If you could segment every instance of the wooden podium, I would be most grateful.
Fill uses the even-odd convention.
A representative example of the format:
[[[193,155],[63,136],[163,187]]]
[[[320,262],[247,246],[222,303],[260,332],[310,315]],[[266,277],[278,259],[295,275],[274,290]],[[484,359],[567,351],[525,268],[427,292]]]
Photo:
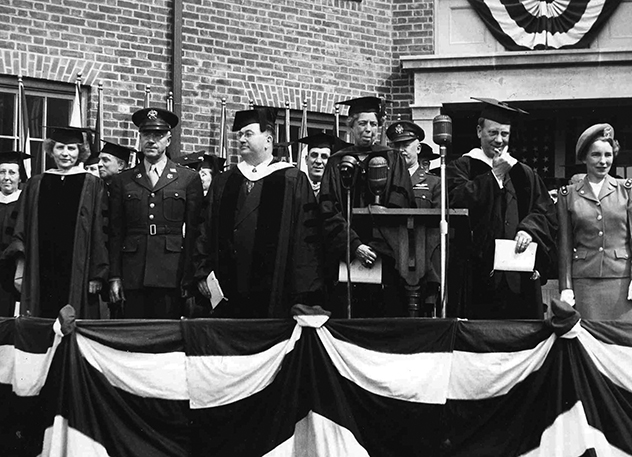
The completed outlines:
[[[421,280],[426,273],[430,255],[427,255],[427,246],[438,247],[440,242],[440,235],[439,230],[441,215],[441,208],[423,208],[390,209],[380,206],[373,205],[363,208],[352,208],[353,218],[363,224],[370,224],[374,227],[378,227],[394,254],[396,269],[406,284],[409,317],[419,317]],[[448,209],[449,228],[464,229],[469,230],[467,209]],[[440,291],[440,296],[445,296],[445,291]],[[445,278],[446,272],[438,272]]]

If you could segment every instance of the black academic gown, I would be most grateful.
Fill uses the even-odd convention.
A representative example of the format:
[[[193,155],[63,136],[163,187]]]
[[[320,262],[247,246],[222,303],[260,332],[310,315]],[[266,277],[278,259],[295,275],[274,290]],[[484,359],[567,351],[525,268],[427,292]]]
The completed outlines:
[[[322,304],[323,292],[321,272],[321,256],[322,250],[318,222],[318,208],[312,188],[306,175],[294,167],[285,167],[274,160],[270,166],[276,170],[255,181],[250,191],[246,190],[246,178],[237,166],[215,177],[207,196],[209,206],[201,227],[194,254],[195,277],[196,283],[214,272],[227,299],[218,305],[212,316],[238,318],[289,318],[291,306],[297,303]]]
[[[468,208],[473,241],[470,245],[452,246],[451,261],[459,262],[467,273],[460,282],[456,277],[450,285],[451,297],[457,297],[464,292],[459,309],[451,308],[451,314],[459,317],[496,319],[525,318],[539,319],[543,317],[541,283],[545,282],[550,263],[556,255],[555,240],[557,229],[557,220],[553,203],[541,178],[529,167],[519,162],[506,175],[501,189],[492,172],[491,166],[480,160],[466,155],[449,163],[446,172],[451,208]],[[513,239],[519,230],[523,230],[531,235],[538,246],[535,269],[542,275],[540,280],[531,279],[532,273],[493,272],[495,239]],[[456,292],[462,286],[469,290]]]

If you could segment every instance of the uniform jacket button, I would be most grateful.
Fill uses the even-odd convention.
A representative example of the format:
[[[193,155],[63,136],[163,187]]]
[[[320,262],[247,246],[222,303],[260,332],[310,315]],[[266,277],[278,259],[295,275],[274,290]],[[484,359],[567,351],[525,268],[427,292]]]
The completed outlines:
[[[150,216],[149,214],[149,219],[152,220],[154,219],[154,215],[152,213]]]

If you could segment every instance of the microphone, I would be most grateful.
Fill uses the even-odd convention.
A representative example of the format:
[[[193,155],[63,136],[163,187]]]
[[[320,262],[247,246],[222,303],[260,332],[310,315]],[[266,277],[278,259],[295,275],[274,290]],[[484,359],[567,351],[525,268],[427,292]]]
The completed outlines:
[[[357,178],[358,170],[358,162],[357,158],[351,155],[346,155],[342,157],[341,161],[338,165],[342,187],[347,190],[351,189],[355,184]]]
[[[433,120],[433,141],[440,146],[444,146],[452,142],[452,121],[450,117],[446,115],[437,115]]]
[[[381,196],[385,193],[386,189],[388,173],[388,162],[384,157],[378,156],[371,159],[368,164],[367,179],[369,189],[375,197],[375,205],[379,206],[383,206],[381,200]]]

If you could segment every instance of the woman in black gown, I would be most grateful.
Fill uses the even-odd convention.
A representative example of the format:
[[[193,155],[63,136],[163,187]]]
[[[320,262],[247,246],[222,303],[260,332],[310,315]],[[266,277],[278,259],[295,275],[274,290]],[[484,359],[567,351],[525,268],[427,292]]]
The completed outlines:
[[[86,172],[81,165],[89,156],[90,152],[85,143],[82,129],[69,128],[53,128],[43,145],[44,151],[55,160],[56,167],[30,179],[25,187],[20,203],[13,241],[8,250],[13,253],[18,262],[15,277],[15,286],[21,293],[21,313],[41,317],[55,318],[62,307],[69,303],[74,307],[78,318],[98,318],[98,300],[88,300],[88,294],[98,293],[107,280],[108,264],[104,230],[107,211],[106,194],[102,180]]]

